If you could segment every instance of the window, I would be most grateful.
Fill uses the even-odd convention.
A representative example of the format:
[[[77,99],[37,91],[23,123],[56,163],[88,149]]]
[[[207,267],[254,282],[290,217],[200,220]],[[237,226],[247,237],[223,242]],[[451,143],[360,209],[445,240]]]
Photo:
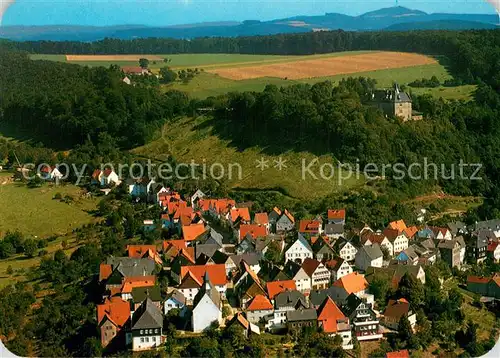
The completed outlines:
[[[155,329],[155,333],[159,333],[159,329]]]
[[[141,344],[142,343],[144,343],[144,339],[142,336],[140,339]]]
[[[145,333],[144,332],[143,330],[140,330],[140,333],[141,335]]]
[[[147,337],[145,337],[145,342],[148,343],[149,342],[149,338]]]

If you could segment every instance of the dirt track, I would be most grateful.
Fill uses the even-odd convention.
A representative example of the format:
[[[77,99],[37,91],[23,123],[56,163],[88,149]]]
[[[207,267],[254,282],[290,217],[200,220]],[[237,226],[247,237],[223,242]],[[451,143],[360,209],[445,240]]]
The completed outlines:
[[[66,60],[70,62],[71,61],[79,61],[83,62],[90,61],[131,61],[129,62],[137,61],[141,58],[145,58],[149,60],[163,60],[163,58],[159,56],[153,55],[66,55]]]
[[[294,79],[299,79],[329,76],[378,70],[408,67],[437,63],[435,59],[422,55],[409,53],[387,52],[376,52],[374,53],[342,56],[336,57],[305,60],[272,64],[267,64],[251,66],[210,69],[206,72],[214,73],[226,78],[237,80],[241,80],[268,77],[272,77]]]

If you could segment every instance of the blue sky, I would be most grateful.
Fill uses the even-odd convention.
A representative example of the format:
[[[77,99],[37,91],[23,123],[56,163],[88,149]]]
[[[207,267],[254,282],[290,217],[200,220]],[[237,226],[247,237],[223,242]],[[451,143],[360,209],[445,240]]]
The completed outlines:
[[[394,6],[396,1],[364,0],[205,0],[50,0],[18,0],[10,6],[4,15],[2,25],[32,25],[65,24],[93,25],[100,26],[122,24],[140,24],[158,26],[210,21],[222,21],[254,19],[267,20],[298,15],[320,15],[326,12],[337,12],[352,15],[356,15],[383,7]],[[428,12],[473,13],[495,13],[494,8],[483,0],[417,0],[411,1],[399,0],[399,5]]]

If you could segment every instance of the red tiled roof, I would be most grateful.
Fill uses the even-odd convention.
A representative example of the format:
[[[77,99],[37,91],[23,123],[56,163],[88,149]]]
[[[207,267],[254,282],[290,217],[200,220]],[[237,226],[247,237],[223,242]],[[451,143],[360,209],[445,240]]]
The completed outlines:
[[[128,277],[124,279],[121,290],[122,293],[131,293],[133,288],[140,287],[147,287],[154,286],[156,281],[156,276],[152,275],[153,276],[146,276]]]
[[[214,265],[205,265],[183,266],[181,268],[181,279],[188,273],[186,272],[191,272],[196,279],[200,282],[204,281],[203,277],[207,271],[210,280],[212,284],[217,285],[226,285],[227,283],[226,272],[224,264],[216,264]]]
[[[402,232],[407,229],[407,227],[404,221],[405,220],[397,220],[399,221],[394,221],[389,223],[388,228],[395,230],[399,231],[397,232]]]
[[[108,278],[111,275],[112,271],[112,266],[108,264],[100,264],[99,276],[99,280],[101,281]]]
[[[383,231],[383,235],[385,235],[389,240],[393,240],[397,238],[401,232],[396,229],[393,229],[387,228]]]
[[[348,320],[332,299],[328,296],[325,302],[321,308],[320,307],[320,312],[318,316],[318,321],[322,321],[322,326],[325,333],[337,333],[338,329],[337,325],[338,321],[346,321]]]
[[[266,286],[269,298],[272,299],[278,294],[287,290],[295,290],[296,286],[295,281],[291,280],[287,280],[283,281],[276,281],[268,282]]]
[[[262,225],[266,225],[269,223],[268,214],[264,212],[262,213],[256,213],[254,219],[255,224]]]
[[[276,207],[274,207],[273,210],[275,212],[279,215],[281,215],[281,213],[282,213],[280,209]]]
[[[488,245],[487,250],[487,251],[492,252],[494,252],[498,246],[500,244],[497,242],[492,242]]]
[[[106,315],[116,326],[121,327],[127,322],[130,317],[130,306],[129,302],[123,300],[119,297],[113,297],[109,298],[106,298],[103,304],[97,305],[97,320],[99,325]]]
[[[248,234],[250,234],[254,239],[258,237],[265,237],[267,236],[267,232],[266,227],[257,225],[255,224],[244,224],[240,225],[240,240],[241,240]]]
[[[269,299],[266,297],[262,295],[256,295],[252,300],[248,307],[247,306],[247,311],[270,310],[274,309]]]
[[[410,309],[410,305],[406,299],[402,298],[403,299],[395,300],[389,300],[388,304],[384,312],[384,316],[394,318],[398,320],[404,315],[409,313]]]
[[[410,226],[412,227],[408,227],[404,232],[409,239],[413,238],[418,231],[418,228],[415,226]]]
[[[135,258],[141,258],[148,250],[152,250],[155,255],[157,251],[155,245],[127,245],[127,247],[128,257]]]
[[[491,278],[489,277],[471,276],[468,276],[467,279],[467,283],[471,283],[486,284],[490,281]]]
[[[211,209],[215,210],[218,214],[224,214],[228,212],[230,208],[235,206],[235,201],[230,199],[201,199],[198,201],[198,205],[202,208],[203,211],[207,211]]]
[[[333,285],[339,287],[343,287],[348,294],[355,293],[365,290],[368,286],[368,283],[364,277],[364,276],[356,272],[354,272],[342,277],[336,281],[335,281]]]
[[[202,284],[202,281],[199,281],[189,270],[184,277],[183,279],[182,277],[181,284],[177,287],[181,289],[194,288],[200,288]]]
[[[92,174],[92,178],[96,180],[97,180],[101,172],[101,170],[99,169],[95,169]]]
[[[306,233],[318,233],[321,226],[321,222],[312,220],[301,220],[299,226],[299,232]]]
[[[230,211],[230,213],[232,221],[236,221],[239,217],[240,218],[245,221],[250,222],[251,218],[250,217],[250,213],[248,207],[244,207],[246,208],[232,208]]]
[[[330,209],[329,211],[328,209],[327,215],[328,219],[341,219],[345,220],[346,214],[346,213],[345,209],[341,209],[335,210]]]
[[[122,66],[122,71],[126,73],[140,74],[143,72],[143,68],[142,67],[134,66],[124,66],[123,68]]]
[[[398,351],[392,352],[387,352],[386,354],[386,358],[410,358],[410,356],[408,350],[402,350]]]
[[[182,226],[182,232],[184,240],[188,241],[192,241],[194,240],[205,232],[205,228],[204,224],[196,224],[194,225]]]

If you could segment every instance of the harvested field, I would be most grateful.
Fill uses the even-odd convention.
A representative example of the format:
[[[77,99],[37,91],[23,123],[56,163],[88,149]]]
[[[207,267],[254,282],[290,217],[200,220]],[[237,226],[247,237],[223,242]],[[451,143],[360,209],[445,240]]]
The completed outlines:
[[[145,58],[149,60],[163,60],[163,57],[155,55],[66,55],[66,60],[69,61],[124,61],[137,62],[141,58]]]
[[[438,63],[435,59],[422,55],[409,53],[387,52],[375,52],[373,53],[315,59],[273,64],[239,67],[212,69],[208,69],[207,72],[214,73],[220,76],[234,80],[243,80],[267,77],[274,77],[292,79],[300,79],[338,75],[387,69],[410,67]]]

